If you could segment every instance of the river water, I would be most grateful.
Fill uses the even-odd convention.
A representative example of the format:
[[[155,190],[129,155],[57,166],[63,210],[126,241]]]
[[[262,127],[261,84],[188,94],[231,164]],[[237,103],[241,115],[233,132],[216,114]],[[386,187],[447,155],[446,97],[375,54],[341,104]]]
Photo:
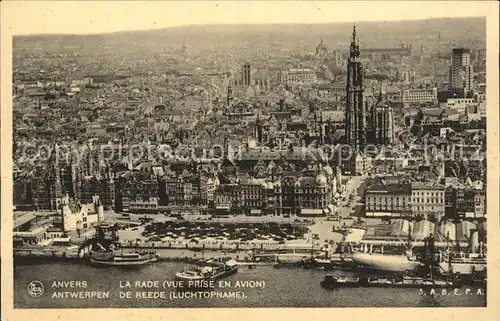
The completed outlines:
[[[232,283],[233,287],[225,289],[219,288],[215,291],[239,291],[244,293],[244,298],[183,298],[170,298],[169,293],[177,290],[172,288],[164,289],[136,289],[120,288],[120,282],[123,286],[126,281],[160,281],[160,286],[164,281],[172,280],[175,273],[184,269],[185,265],[181,263],[160,262],[136,269],[122,269],[115,267],[95,268],[79,263],[52,263],[16,264],[14,268],[14,298],[15,308],[201,308],[262,307],[427,307],[431,306],[452,307],[486,307],[486,295],[484,289],[477,286],[461,289],[456,293],[443,294],[438,289],[435,296],[421,295],[417,289],[371,288],[348,288],[332,290],[323,289],[319,284],[326,272],[319,270],[311,270],[282,268],[276,269],[271,266],[259,266],[253,269],[242,266],[236,274],[223,280]],[[105,299],[89,298],[53,298],[54,291],[109,291],[109,297]],[[76,288],[53,288],[53,281],[87,281],[86,289]],[[45,292],[39,297],[31,297],[28,292],[29,283],[35,280],[42,282]],[[167,297],[154,299],[135,298],[135,291],[154,291],[165,292]],[[236,281],[258,281],[260,287],[234,288]],[[120,291],[132,291],[132,299],[120,298]]]

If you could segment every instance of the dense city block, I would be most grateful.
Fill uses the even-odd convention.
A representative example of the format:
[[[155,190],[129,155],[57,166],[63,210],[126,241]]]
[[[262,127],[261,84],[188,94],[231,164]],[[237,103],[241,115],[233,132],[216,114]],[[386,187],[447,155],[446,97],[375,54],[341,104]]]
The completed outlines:
[[[486,59],[484,18],[418,22],[340,24],[328,32],[318,27],[301,27],[293,32],[287,27],[242,27],[243,41],[231,27],[213,26],[213,32],[190,27],[173,32],[159,31],[88,36],[35,36],[14,38],[13,102],[14,140],[14,249],[19,256],[42,255],[44,250],[64,251],[64,258],[85,256],[96,247],[159,251],[160,259],[196,259],[207,256],[231,257],[213,279],[236,273],[235,264],[253,264],[272,261],[279,267],[296,264],[347,269],[362,267],[393,272],[415,271],[432,266],[443,276],[463,275],[486,279]],[[134,264],[155,262],[157,257],[143,253],[109,259],[102,253],[91,256],[93,263]],[[323,287],[337,287],[340,279],[324,278]],[[373,284],[368,280],[341,281],[356,286]],[[179,272],[175,278],[188,279],[189,274]],[[390,280],[389,286],[409,285]]]

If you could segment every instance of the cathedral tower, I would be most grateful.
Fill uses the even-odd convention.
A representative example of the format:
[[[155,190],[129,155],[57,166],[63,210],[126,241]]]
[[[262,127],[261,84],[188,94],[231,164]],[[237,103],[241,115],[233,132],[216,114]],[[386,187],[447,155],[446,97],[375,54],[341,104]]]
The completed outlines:
[[[365,131],[366,125],[366,118],[363,100],[363,69],[361,64],[359,46],[356,36],[356,29],[354,25],[348,61],[347,72],[346,99],[346,107],[345,128],[346,142],[356,154],[363,150],[366,144],[366,135]]]

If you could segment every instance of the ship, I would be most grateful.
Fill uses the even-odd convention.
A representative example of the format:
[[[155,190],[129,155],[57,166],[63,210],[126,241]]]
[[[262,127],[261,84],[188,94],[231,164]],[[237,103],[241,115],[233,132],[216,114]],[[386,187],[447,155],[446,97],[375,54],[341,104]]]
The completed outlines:
[[[158,256],[155,251],[141,252],[136,252],[138,251],[131,252],[105,251],[97,251],[91,253],[90,258],[91,264],[95,266],[109,266],[130,267],[134,267],[146,265],[150,263],[158,261]]]
[[[449,252],[443,252],[441,255],[441,259],[439,263],[439,266],[443,274],[450,274],[471,275],[482,272],[486,271],[487,264],[486,257],[480,253]]]
[[[275,262],[274,266],[275,268],[286,267],[300,267],[302,263],[306,258],[307,257],[303,254],[289,253],[283,253],[279,254],[275,254]]]
[[[362,268],[385,271],[398,272],[409,271],[413,271],[417,269],[421,264],[416,258],[412,251],[408,251],[404,254],[398,254],[376,253],[356,252],[352,254],[352,259],[356,264]]]
[[[300,266],[305,269],[313,269],[329,271],[332,270],[355,270],[358,266],[351,260],[337,257],[327,258],[321,258],[315,257],[317,258],[304,259],[301,261]]]
[[[452,288],[458,285],[456,281],[452,280],[438,280],[433,278],[429,278],[410,276],[406,276],[397,278],[377,277],[342,277],[330,275],[326,275],[320,283],[323,288],[330,289],[349,287],[385,287],[408,288],[422,288],[426,287],[435,288]]]
[[[204,288],[211,286],[209,281],[213,281],[221,279],[234,274],[238,271],[238,263],[234,260],[230,259],[225,261],[207,261],[206,264],[193,266],[175,274],[175,281],[184,281],[184,286],[190,288],[195,288],[199,287]]]
[[[333,264],[332,260],[323,258],[311,258],[309,259],[303,259],[300,264],[301,267],[305,269],[314,269],[325,270],[329,270],[333,269],[334,264]]]
[[[466,276],[470,276],[478,274],[485,274],[487,265],[486,252],[486,247],[485,243],[479,241],[478,230],[473,230],[469,239],[468,237],[469,245],[466,251],[460,248],[456,243],[453,245],[448,235],[444,237],[449,241],[450,245],[447,249],[439,253],[439,266],[441,274],[452,274]]]
[[[381,271],[399,272],[410,271],[416,271],[421,266],[421,262],[418,259],[413,249],[411,231],[411,225],[408,225],[407,239],[405,242],[405,248],[381,245],[377,250],[375,250],[373,244],[369,245],[367,244],[361,245],[361,251],[352,249],[352,259],[360,268],[365,269]]]

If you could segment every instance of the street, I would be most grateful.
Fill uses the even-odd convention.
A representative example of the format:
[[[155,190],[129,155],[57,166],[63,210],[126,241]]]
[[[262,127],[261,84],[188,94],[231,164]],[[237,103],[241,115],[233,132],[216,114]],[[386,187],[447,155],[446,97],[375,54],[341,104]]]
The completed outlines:
[[[310,227],[312,234],[318,234],[320,244],[330,241],[334,241],[337,244],[342,241],[343,237],[341,233],[333,232],[333,226],[337,229],[341,228],[344,223],[348,226],[354,223],[356,219],[350,219],[350,217],[360,216],[362,215],[361,210],[363,201],[358,194],[358,190],[366,178],[366,176],[352,176],[345,185],[346,189],[342,194],[342,198],[345,198],[345,201],[339,200],[338,213],[340,220],[336,221],[323,219],[317,219],[313,225]],[[350,200],[352,194],[353,196],[352,201]],[[357,210],[352,210],[354,206]]]

